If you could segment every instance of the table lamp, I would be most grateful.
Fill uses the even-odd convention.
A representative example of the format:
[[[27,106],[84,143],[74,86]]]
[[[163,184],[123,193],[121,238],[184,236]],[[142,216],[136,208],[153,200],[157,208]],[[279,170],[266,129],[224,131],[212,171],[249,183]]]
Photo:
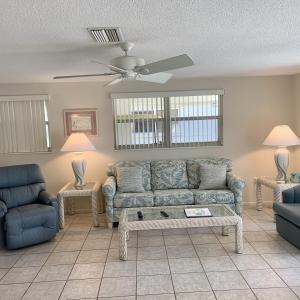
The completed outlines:
[[[68,138],[63,146],[60,151],[67,152],[75,152],[80,153],[88,151],[92,151],[97,150],[84,133],[72,133]],[[85,185],[84,179],[84,175],[86,168],[86,161],[83,159],[77,159],[72,161],[72,166],[75,178],[75,182],[74,186],[77,187],[81,187]]]
[[[274,159],[277,167],[278,173],[276,180],[279,182],[285,181],[286,183],[287,179],[287,172],[289,161],[289,150],[285,147],[289,146],[300,145],[300,140],[291,129],[288,125],[279,125],[275,126],[264,141],[263,144],[269,146],[276,146],[278,147],[274,155]]]

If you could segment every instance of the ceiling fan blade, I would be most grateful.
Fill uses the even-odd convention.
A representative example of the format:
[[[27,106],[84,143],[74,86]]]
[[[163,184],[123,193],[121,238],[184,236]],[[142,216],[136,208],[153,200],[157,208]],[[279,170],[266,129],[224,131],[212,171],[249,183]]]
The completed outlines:
[[[116,78],[104,85],[104,87],[110,86],[118,83],[122,81],[122,76],[120,76]]]
[[[105,76],[112,76],[118,74],[116,73],[103,73],[101,74],[93,74],[77,75],[72,75],[60,76],[56,76],[52,78],[54,79],[62,79],[73,78],[88,77]]]
[[[96,60],[91,60],[92,63],[96,63],[107,67],[117,72],[125,73],[128,72],[124,69],[108,64],[103,63]]]
[[[136,80],[143,81],[158,83],[163,84],[167,82],[173,75],[169,73],[165,73],[162,72],[158,73],[147,75],[143,75],[139,74],[136,78]]]
[[[147,64],[143,66],[135,68],[135,71],[138,72],[143,75],[152,74],[166,71],[176,69],[187,67],[194,65],[194,63],[190,57],[186,54],[182,54],[182,55],[177,56]]]

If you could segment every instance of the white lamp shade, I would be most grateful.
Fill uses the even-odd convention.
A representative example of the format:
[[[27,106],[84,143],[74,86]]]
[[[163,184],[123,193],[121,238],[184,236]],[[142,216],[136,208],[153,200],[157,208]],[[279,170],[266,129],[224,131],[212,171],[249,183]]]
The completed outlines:
[[[68,138],[65,143],[61,149],[61,151],[66,152],[78,152],[93,151],[97,149],[95,147],[84,133],[72,133]]]
[[[279,146],[284,147],[288,146],[299,145],[300,144],[300,140],[291,129],[288,125],[279,125],[274,127],[267,137],[263,143],[264,145],[273,146]]]

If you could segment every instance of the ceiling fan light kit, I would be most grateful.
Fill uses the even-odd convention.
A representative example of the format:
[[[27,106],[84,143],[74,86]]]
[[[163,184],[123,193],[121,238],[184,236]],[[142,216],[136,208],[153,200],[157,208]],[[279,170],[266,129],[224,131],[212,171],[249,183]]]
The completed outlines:
[[[128,55],[128,52],[134,47],[134,43],[126,41],[124,42],[118,43],[118,45],[124,53],[124,55],[111,59],[110,64],[103,63],[93,59],[91,62],[102,65],[108,68],[112,71],[111,73],[76,75],[57,76],[53,78],[55,79],[76,78],[81,77],[104,76],[118,76],[103,86],[108,86],[116,84],[122,81],[133,80],[150,82],[162,84],[166,83],[172,76],[172,74],[164,72],[166,71],[188,67],[194,65],[194,63],[190,57],[186,54],[184,54],[169,58],[147,64],[146,64],[144,59],[140,57]]]

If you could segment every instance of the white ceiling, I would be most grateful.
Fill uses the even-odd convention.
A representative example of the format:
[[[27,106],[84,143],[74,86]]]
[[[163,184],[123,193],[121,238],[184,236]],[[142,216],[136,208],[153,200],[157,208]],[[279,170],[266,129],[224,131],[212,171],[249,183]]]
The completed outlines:
[[[189,54],[195,62],[195,66],[173,72],[175,77],[195,77],[293,74],[300,72],[300,0],[140,0],[0,0],[0,82],[49,82],[56,75],[82,74],[108,71],[103,67],[90,63],[90,59],[97,59],[107,63],[113,57],[122,54],[118,48],[97,45],[91,38],[86,30],[87,27],[102,26],[119,26],[126,40],[133,41],[136,45],[131,53],[145,58],[149,62],[184,53]]]

